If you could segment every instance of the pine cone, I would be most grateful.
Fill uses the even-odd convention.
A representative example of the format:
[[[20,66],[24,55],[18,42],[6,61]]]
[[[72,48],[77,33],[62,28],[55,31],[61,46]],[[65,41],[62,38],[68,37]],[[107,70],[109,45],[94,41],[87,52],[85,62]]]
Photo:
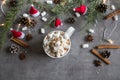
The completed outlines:
[[[18,4],[17,0],[10,0],[9,4],[10,4],[11,7],[16,7]]]
[[[103,51],[101,52],[101,56],[104,58],[109,58],[111,54],[110,53],[108,50]]]
[[[60,4],[60,2],[64,1],[62,0],[54,0],[55,5],[56,4]]]
[[[30,23],[28,19],[29,18],[23,17],[22,16],[19,20],[19,24],[20,23],[25,26],[35,27],[33,26],[35,26],[37,22],[33,19],[32,18]]]
[[[12,44],[9,49],[11,51],[9,52],[15,54],[18,53],[19,49],[19,47],[13,44]]]
[[[92,35],[87,35],[86,38],[87,43],[88,42],[92,42],[94,40]]]
[[[71,17],[67,19],[67,22],[70,23],[74,23],[75,21],[75,19]]]
[[[99,60],[94,60],[94,62],[93,62],[96,67],[101,66],[101,61]]]
[[[97,10],[102,13],[105,13],[107,10],[107,5],[103,4],[99,4],[101,5],[96,6],[96,10]]]

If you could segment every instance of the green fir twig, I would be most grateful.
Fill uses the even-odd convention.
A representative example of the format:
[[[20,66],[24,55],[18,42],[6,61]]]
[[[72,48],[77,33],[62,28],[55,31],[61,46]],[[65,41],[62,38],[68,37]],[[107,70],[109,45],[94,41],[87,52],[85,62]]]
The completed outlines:
[[[0,38],[0,49],[2,49],[3,45],[4,44],[6,39],[7,33],[12,25],[13,25],[13,21],[16,19],[17,14],[20,9],[23,2],[23,0],[17,0],[19,4],[18,7],[11,7],[10,11],[8,11],[5,19],[5,26],[3,27],[1,27]]]

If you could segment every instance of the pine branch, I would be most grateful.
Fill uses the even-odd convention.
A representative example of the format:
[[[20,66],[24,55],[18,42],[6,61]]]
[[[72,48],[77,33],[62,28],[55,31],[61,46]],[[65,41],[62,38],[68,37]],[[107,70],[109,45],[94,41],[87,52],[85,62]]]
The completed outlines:
[[[10,12],[9,10],[6,16],[5,22],[5,26],[3,27],[2,27],[1,31],[2,30],[0,33],[0,49],[2,49],[3,45],[5,42],[7,35],[7,33],[12,25],[14,20],[15,20],[18,12],[21,7],[21,6],[23,2],[23,0],[19,0],[21,1],[17,0],[19,1],[19,6],[17,7],[11,7]]]

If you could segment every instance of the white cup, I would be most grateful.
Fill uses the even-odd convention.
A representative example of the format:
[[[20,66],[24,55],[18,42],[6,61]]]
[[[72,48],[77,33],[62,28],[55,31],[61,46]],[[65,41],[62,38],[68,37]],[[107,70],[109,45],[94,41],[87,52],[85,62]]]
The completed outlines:
[[[69,27],[66,32],[60,31],[59,30],[53,31],[47,34],[44,39],[43,42],[43,48],[45,52],[49,57],[54,58],[61,58],[67,55],[70,50],[71,46],[71,43],[70,38],[74,32],[76,30],[72,27]],[[67,52],[64,53],[64,55],[57,57],[56,57],[52,55],[50,55],[52,54],[48,52],[51,52],[47,50],[45,46],[46,44],[47,37],[49,34],[53,34],[55,32],[63,32],[65,34],[62,36],[66,37],[64,38],[70,41],[70,46],[69,44]]]

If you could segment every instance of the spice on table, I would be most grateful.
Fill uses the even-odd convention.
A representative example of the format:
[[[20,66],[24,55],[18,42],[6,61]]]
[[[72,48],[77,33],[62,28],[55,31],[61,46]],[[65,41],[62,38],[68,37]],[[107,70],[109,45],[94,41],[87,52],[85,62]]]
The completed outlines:
[[[87,42],[92,42],[94,39],[92,35],[87,35],[85,39]]]
[[[116,45],[114,45],[102,44],[104,45],[99,45],[95,47],[98,49],[120,49],[120,46]]]
[[[26,57],[25,53],[21,53],[20,55],[19,53],[19,59],[22,60],[26,59]]]
[[[12,43],[9,49],[10,53],[16,54],[17,52],[18,54],[19,48],[17,45],[13,44]]]
[[[29,46],[29,44],[28,44],[22,40],[17,38],[12,37],[10,40],[21,46],[25,48],[28,48]]]
[[[106,16],[105,15],[105,19],[110,19],[115,16],[119,14],[120,14],[120,10],[115,10],[117,11],[114,11]]]
[[[103,4],[99,4],[96,8],[96,10],[102,13],[105,13],[107,10],[107,5]]]
[[[101,56],[104,58],[109,58],[111,54],[110,55],[110,51],[106,50],[105,50],[101,52]]]
[[[96,67],[101,66],[101,61],[99,60],[94,60],[93,63]]]
[[[31,34],[29,32],[26,36],[26,40],[28,41],[32,39],[33,38]]]
[[[74,23],[75,21],[76,20],[72,17],[71,17],[67,19],[67,22],[70,23]]]
[[[103,58],[100,54],[96,49],[92,49],[91,52],[93,54],[103,61],[104,62],[109,65],[110,64],[112,63],[106,58]]]

